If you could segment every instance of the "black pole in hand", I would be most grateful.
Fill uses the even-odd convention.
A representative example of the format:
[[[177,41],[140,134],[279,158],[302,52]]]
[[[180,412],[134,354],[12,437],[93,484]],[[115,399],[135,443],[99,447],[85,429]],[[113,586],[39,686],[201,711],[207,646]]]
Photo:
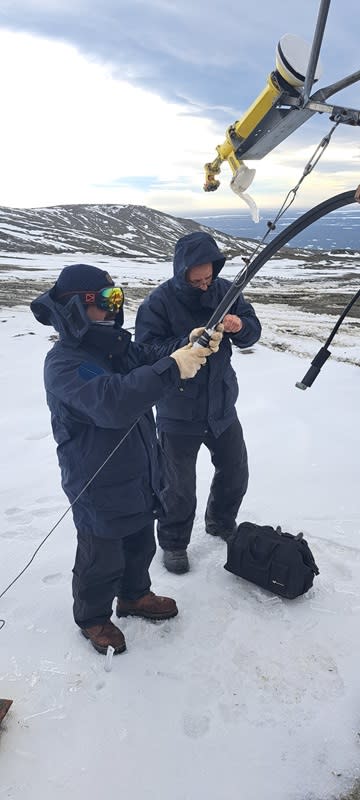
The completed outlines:
[[[212,331],[213,333],[214,328],[206,328],[201,335],[193,344],[193,346],[198,347],[208,347],[211,337]]]
[[[311,366],[301,381],[295,383],[296,387],[303,390],[312,386],[322,367],[331,354],[329,350],[326,349],[326,347],[322,347],[317,354],[311,363]]]

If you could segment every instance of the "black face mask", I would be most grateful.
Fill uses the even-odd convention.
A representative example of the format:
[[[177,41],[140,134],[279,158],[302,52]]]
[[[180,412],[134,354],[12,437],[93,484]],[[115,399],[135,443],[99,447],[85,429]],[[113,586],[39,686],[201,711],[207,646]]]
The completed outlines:
[[[114,327],[117,329],[121,328],[123,326],[124,320],[124,315],[123,308],[121,308],[117,313],[115,317],[114,323]]]

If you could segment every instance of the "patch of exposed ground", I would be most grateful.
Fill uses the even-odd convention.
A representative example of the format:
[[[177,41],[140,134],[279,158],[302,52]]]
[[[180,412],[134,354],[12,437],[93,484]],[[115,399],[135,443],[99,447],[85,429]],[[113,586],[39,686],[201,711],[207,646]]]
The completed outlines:
[[[259,289],[258,290],[246,289],[246,296],[249,301],[253,303],[268,304],[282,304],[296,308],[304,312],[308,312],[319,315],[324,314],[338,316],[342,311],[352,297],[352,293],[341,291],[321,291],[316,285],[311,289],[307,287],[293,287],[289,290],[286,289],[279,291],[270,290],[266,293]],[[360,301],[354,304],[349,313],[349,317],[360,319]]]
[[[262,344],[274,350],[285,351],[312,359],[319,348],[325,342],[341,312],[353,294],[357,282],[344,281],[343,277],[337,281],[331,280],[331,286],[326,287],[324,281],[308,281],[292,280],[282,277],[276,280],[265,277],[245,289],[246,298],[255,305],[256,311],[263,325]],[[11,277],[0,280],[0,308],[20,306],[28,306],[32,299],[52,287],[54,280],[49,280],[48,276],[32,278],[27,273],[32,270],[22,269],[24,277]],[[332,357],[342,362],[359,365],[360,327],[360,302],[354,305],[331,346]],[[140,303],[159,282],[153,279],[145,280],[141,279],[141,285],[132,286],[123,281],[125,296],[125,309],[135,314]]]
[[[343,795],[338,799],[341,800],[360,800],[360,782],[356,782],[356,784],[350,791],[350,792]]]
[[[54,284],[53,280],[34,279],[26,278],[19,280],[12,279],[5,281],[0,281],[0,308],[12,307],[22,305],[29,305],[34,298],[50,289]],[[123,284],[125,293],[125,304],[132,308],[136,307],[154,286],[154,284],[138,287],[130,287]]]
[[[311,286],[291,283],[291,288],[283,279],[281,288],[274,289],[269,281],[264,281],[264,285],[254,289],[246,287],[246,296],[249,301],[259,304],[280,304],[290,306],[305,312],[310,312],[314,314],[326,314],[338,316],[352,295],[342,290],[320,290],[317,283]],[[12,279],[0,282],[0,307],[13,307],[17,305],[28,305],[33,298],[51,288],[53,281],[25,277],[20,280]],[[124,285],[126,301],[131,301],[132,307],[135,301],[141,301],[154,287],[154,281],[143,286],[132,287]],[[349,315],[356,319],[360,319],[360,302],[354,305]],[[23,272],[37,271],[27,267]]]

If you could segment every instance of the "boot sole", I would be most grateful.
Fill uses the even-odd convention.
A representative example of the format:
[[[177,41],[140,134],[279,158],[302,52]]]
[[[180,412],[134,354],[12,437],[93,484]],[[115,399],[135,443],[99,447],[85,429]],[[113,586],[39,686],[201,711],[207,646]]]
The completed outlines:
[[[167,571],[168,571],[174,574],[184,574],[190,571],[190,564],[188,559],[187,559],[185,564],[183,563],[177,566],[175,564],[172,566],[167,564],[165,558],[163,558],[163,565]]]
[[[82,629],[80,629],[82,634],[86,639],[90,641],[95,650],[101,654],[106,655],[107,653],[108,646],[103,646],[95,644],[94,642],[88,634]],[[125,645],[114,648],[114,655],[116,655],[122,653],[126,650],[126,643],[123,644]]]
[[[178,613],[178,609],[177,609],[171,613],[167,612],[162,614],[158,613],[158,614],[153,613],[139,612],[134,611],[120,612],[116,611],[116,615],[118,618],[130,616],[156,621],[169,619],[175,617]]]
[[[173,574],[185,574],[190,571],[190,567],[188,565],[186,568],[174,569],[176,568],[171,568],[167,567],[164,563],[164,565],[167,570],[168,571]]]
[[[226,542],[228,541],[233,534],[231,533],[220,532],[216,532],[206,531],[206,534],[213,537],[214,538],[220,539]]]

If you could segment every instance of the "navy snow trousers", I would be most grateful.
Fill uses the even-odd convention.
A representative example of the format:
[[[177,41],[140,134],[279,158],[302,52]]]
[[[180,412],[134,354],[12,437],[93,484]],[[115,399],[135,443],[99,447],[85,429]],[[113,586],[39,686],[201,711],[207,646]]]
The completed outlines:
[[[247,453],[240,421],[236,419],[217,439],[210,431],[202,435],[189,435],[161,432],[159,437],[164,456],[164,504],[167,509],[166,515],[158,521],[157,530],[159,543],[163,550],[177,550],[186,549],[189,544],[196,510],[196,462],[198,453],[202,443],[208,448],[215,471],[211,485],[205,515],[205,527],[207,532],[227,537],[234,531],[236,524],[236,517],[248,485],[248,468]]]
[[[79,627],[86,628],[108,621],[112,614],[112,604],[115,596],[133,602],[148,593],[151,585],[149,567],[156,551],[153,522],[137,532],[123,538],[112,539],[82,533],[78,531],[78,543],[73,571],[73,611],[75,621]]]

